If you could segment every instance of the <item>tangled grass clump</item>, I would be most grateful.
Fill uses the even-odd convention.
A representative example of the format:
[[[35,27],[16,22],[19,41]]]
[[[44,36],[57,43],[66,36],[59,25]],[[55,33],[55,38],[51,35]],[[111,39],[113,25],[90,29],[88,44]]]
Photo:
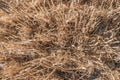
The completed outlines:
[[[0,80],[120,80],[120,0],[0,0]]]

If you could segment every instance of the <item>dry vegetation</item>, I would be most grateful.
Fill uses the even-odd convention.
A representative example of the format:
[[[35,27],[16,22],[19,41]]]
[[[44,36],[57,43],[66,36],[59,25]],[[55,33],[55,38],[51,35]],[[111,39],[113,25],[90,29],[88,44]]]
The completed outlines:
[[[0,0],[0,80],[120,80],[120,0]]]

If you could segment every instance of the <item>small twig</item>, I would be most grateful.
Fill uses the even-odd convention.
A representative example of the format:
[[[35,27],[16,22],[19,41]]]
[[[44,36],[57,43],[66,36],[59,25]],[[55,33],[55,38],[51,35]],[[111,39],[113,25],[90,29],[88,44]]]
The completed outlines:
[[[55,68],[46,78],[45,80],[48,80],[52,74],[57,70]]]

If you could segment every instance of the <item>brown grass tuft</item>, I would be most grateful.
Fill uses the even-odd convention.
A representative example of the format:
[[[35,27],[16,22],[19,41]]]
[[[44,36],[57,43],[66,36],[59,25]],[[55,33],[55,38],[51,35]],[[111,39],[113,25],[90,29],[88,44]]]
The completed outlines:
[[[120,80],[120,0],[0,0],[0,80]]]

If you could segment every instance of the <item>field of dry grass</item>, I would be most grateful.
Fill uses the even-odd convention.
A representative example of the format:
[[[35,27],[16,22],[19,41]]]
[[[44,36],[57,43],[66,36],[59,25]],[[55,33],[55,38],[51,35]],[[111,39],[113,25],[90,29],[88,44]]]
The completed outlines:
[[[120,0],[0,0],[0,80],[120,80]]]

